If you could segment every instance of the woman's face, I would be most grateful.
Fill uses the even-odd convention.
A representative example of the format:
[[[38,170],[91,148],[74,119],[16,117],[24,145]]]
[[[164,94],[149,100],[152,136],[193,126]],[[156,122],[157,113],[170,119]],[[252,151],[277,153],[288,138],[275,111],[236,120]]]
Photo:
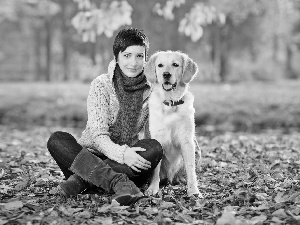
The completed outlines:
[[[143,71],[145,62],[145,47],[143,46],[139,46],[135,45],[133,46],[128,46],[123,52],[119,52],[118,57],[118,61],[117,59],[120,68],[125,75],[129,77],[135,77],[141,73]]]

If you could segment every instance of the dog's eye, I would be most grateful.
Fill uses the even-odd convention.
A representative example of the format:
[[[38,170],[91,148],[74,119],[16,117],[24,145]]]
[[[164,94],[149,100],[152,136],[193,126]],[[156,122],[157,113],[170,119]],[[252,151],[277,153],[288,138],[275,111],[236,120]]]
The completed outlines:
[[[159,63],[161,64],[158,64],[158,67],[163,67],[163,64]]]
[[[175,67],[179,67],[179,64],[175,63],[171,64]]]

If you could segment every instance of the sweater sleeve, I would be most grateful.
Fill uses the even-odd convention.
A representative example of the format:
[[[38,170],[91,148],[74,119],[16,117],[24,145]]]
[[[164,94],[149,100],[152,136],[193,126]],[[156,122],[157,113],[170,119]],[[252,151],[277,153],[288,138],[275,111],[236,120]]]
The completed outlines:
[[[124,153],[126,149],[127,145],[121,145],[116,144],[110,139],[109,126],[109,106],[110,108],[109,94],[107,88],[105,87],[105,83],[101,82],[102,81],[97,79],[92,82],[87,100],[88,123],[91,133],[95,148],[109,158],[118,162],[122,164],[124,163]]]

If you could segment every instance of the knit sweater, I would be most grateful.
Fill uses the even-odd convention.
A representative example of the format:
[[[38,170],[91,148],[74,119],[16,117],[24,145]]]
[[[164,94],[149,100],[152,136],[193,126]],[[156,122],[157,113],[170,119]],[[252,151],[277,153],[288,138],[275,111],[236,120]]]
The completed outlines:
[[[86,127],[82,134],[81,138],[77,142],[95,154],[100,152],[109,158],[122,164],[124,163],[124,152],[128,146],[115,144],[110,138],[109,128],[113,125],[116,120],[119,108],[119,104],[113,83],[113,77],[116,64],[115,59],[109,63],[107,74],[103,74],[94,79],[91,84],[87,101],[87,107],[88,119]],[[142,138],[143,133],[148,133],[143,131],[148,120],[149,109],[148,111],[148,99],[152,89],[147,89],[143,95],[143,104],[142,111],[138,120],[136,130],[140,137]],[[139,140],[133,140],[134,144]]]

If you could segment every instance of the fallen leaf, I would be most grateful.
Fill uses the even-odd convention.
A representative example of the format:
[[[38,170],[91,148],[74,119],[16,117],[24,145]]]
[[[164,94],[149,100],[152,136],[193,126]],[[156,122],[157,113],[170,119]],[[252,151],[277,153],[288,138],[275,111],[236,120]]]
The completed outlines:
[[[143,210],[146,214],[148,214],[153,215],[158,213],[158,209],[153,207],[148,207]]]
[[[229,164],[225,162],[220,161],[222,162],[219,162],[219,166],[221,167],[225,167]]]
[[[4,219],[4,220],[0,218],[0,225],[3,225],[8,223],[9,221]]]
[[[235,212],[231,211],[227,211],[223,210],[225,211],[223,212],[221,217],[217,220],[216,225],[239,225],[241,224],[241,220],[240,220],[236,218],[235,217]]]
[[[22,169],[18,168],[11,168],[12,171],[10,172],[15,173],[21,173],[24,171]]]
[[[171,202],[161,202],[160,207],[160,209],[170,208],[175,206],[175,204]]]
[[[15,186],[14,190],[19,191],[23,189],[28,186],[30,178],[28,177],[23,177],[21,181]]]
[[[271,221],[275,222],[276,223],[282,224],[284,222],[277,217],[272,217]]]
[[[94,221],[103,225],[111,225],[113,224],[113,220],[112,217],[98,217],[94,219]]]
[[[115,201],[117,203],[112,203],[114,202],[113,200],[111,204],[104,204],[102,207],[98,208],[98,212],[106,212],[111,211],[116,212],[120,212],[130,207],[128,206],[120,206],[120,204],[119,203]]]
[[[64,206],[60,206],[59,208],[59,212],[60,211],[64,214],[68,216],[71,216],[75,213],[83,210],[83,208],[70,208],[72,207],[65,208]]]
[[[0,178],[4,177],[5,173],[5,170],[2,168],[0,168]]]
[[[286,195],[284,195],[284,192],[278,192],[275,198],[274,199],[276,203],[281,203],[285,202],[289,200],[289,197]]]
[[[252,207],[253,210],[260,210],[258,211],[262,210],[265,210],[270,208],[270,207],[264,204],[261,205],[257,206],[259,207]]]
[[[8,186],[3,184],[4,185],[0,185],[0,193],[7,194],[7,191],[11,189],[12,189],[12,188]]]
[[[50,216],[54,217],[58,217],[58,215],[57,211],[51,211]]]
[[[4,206],[4,209],[9,210],[13,210],[18,209],[23,207],[23,205],[22,201],[15,201],[11,202],[5,203],[0,203],[0,206]]]
[[[260,215],[258,216],[253,217],[250,219],[250,223],[253,225],[257,224],[258,223],[263,223],[267,218],[267,216],[265,215]]]
[[[263,201],[269,196],[265,193],[256,193],[255,195],[258,200],[261,201]]]
[[[43,186],[43,185],[47,184],[48,180],[47,178],[38,178],[36,181],[35,186]]]
[[[109,204],[106,204],[98,208],[98,212],[101,213],[108,212],[111,207]]]
[[[185,223],[192,223],[193,219],[190,215],[181,213],[179,213],[176,215],[176,219]]]
[[[288,214],[294,218],[296,220],[300,220],[300,216],[298,216],[294,215],[291,211],[287,211],[287,215]]]
[[[286,218],[287,216],[287,214],[286,214],[284,209],[279,209],[275,211],[271,214],[274,216],[281,218]]]
[[[80,212],[75,214],[75,215],[83,218],[88,219],[91,217],[91,213],[88,211],[87,210]]]

